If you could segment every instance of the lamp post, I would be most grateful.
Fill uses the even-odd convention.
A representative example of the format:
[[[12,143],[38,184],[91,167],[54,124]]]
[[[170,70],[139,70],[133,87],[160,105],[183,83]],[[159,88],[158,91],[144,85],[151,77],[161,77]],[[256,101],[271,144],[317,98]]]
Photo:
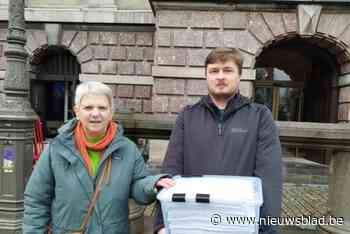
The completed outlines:
[[[16,233],[22,233],[23,203],[23,196],[25,184],[29,177],[32,169],[33,149],[32,145],[33,133],[33,125],[34,121],[37,117],[30,104],[28,96],[29,84],[26,69],[27,54],[24,48],[26,42],[25,33],[24,6],[24,0],[9,0],[8,34],[7,39],[8,44],[5,53],[7,60],[7,65],[6,74],[0,94],[0,198],[0,234]]]

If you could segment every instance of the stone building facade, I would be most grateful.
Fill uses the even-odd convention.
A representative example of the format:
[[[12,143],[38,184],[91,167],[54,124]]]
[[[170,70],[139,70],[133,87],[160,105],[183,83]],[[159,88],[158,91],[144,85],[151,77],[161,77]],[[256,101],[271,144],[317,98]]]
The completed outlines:
[[[118,8],[118,1],[108,1],[96,3],[85,1],[64,1],[58,5],[52,1],[32,1],[27,1],[26,17],[28,30],[26,48],[30,56],[28,67],[31,79],[49,83],[51,79],[41,75],[40,66],[44,61],[50,48],[67,51],[74,57],[80,68],[78,76],[71,78],[56,78],[57,81],[67,79],[71,84],[66,85],[68,100],[75,84],[84,80],[98,80],[109,84],[114,90],[116,105],[120,110],[152,116],[174,116],[187,104],[194,103],[207,92],[203,67],[204,59],[211,49],[219,46],[239,48],[244,56],[244,67],[239,91],[244,95],[254,98],[256,90],[257,67],[277,67],[296,77],[306,76],[313,77],[312,61],[318,50],[327,55],[327,59],[321,59],[319,67],[325,61],[334,70],[329,78],[326,103],[328,107],[323,111],[331,114],[323,119],[301,118],[300,121],[323,122],[345,122],[349,121],[350,97],[349,93],[350,53],[350,9],[344,0],[333,4],[311,3],[300,1],[273,1],[249,3],[227,3],[187,1],[157,1],[128,3],[119,2],[125,9]],[[3,55],[6,47],[6,1],[2,0],[0,7],[0,19],[3,23],[0,27],[0,78],[4,76],[6,62]],[[289,44],[295,47],[296,53],[287,53],[279,48],[286,48]],[[67,102],[66,113],[71,107],[71,101]],[[303,86],[305,97],[308,90]],[[322,97],[321,92],[315,98]],[[52,65],[59,67],[59,63]]]
[[[244,56],[243,74],[240,85],[240,93],[256,100],[261,97],[261,101],[270,107],[276,120],[324,123],[347,123],[350,118],[350,2],[345,0],[334,1],[314,0],[283,0],[219,1],[119,0],[26,0],[27,43],[26,48],[29,55],[28,72],[31,84],[31,101],[35,110],[41,113],[48,122],[61,122],[71,116],[73,90],[79,82],[87,80],[101,81],[111,86],[114,92],[114,101],[117,108],[116,113],[135,113],[144,119],[157,120],[173,119],[184,106],[195,102],[207,92],[203,66],[205,58],[211,49],[221,46],[238,48]],[[333,214],[345,217],[346,224],[343,229],[350,234],[348,205],[349,165],[348,153],[335,151],[340,155],[334,169],[331,208]],[[308,138],[309,132],[323,140],[317,147],[323,144],[338,149],[336,144],[326,139],[328,133],[343,145],[340,125],[336,132],[330,127],[318,126],[326,131],[318,131],[317,125],[294,125],[302,127],[291,132],[293,123],[287,123],[287,132],[282,133],[289,139],[295,137]],[[9,0],[0,0],[0,93],[6,68],[5,51]],[[65,114],[55,119],[48,115],[54,109]],[[314,151],[296,150],[301,154],[312,155]]]

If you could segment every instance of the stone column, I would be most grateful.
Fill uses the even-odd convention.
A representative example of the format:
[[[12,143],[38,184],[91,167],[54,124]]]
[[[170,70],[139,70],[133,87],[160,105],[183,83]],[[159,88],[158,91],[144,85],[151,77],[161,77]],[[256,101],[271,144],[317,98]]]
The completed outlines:
[[[329,215],[332,217],[342,217],[344,221],[344,225],[333,225],[321,226],[323,233],[342,234],[350,234],[350,170],[350,152],[338,152],[333,155],[331,161],[330,170],[329,193]]]
[[[26,42],[25,35],[24,6],[24,0],[11,0],[9,4],[8,38],[7,36],[8,45],[4,55],[7,57],[7,68],[4,83],[0,95],[0,160],[1,164],[0,171],[0,234],[16,233],[21,233],[23,212],[23,196],[25,185],[30,175],[33,161],[33,148],[32,144],[33,134],[33,125],[34,121],[37,117],[30,105],[28,96],[29,82],[26,70],[26,64],[27,54],[24,48]]]

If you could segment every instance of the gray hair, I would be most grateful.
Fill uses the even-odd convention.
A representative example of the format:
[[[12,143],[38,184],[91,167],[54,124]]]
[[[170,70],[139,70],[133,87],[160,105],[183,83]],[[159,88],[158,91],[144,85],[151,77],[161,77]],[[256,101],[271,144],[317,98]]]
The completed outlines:
[[[80,83],[77,87],[75,93],[75,105],[79,105],[83,97],[88,94],[101,95],[105,95],[107,98],[111,107],[111,110],[114,111],[113,98],[113,94],[111,88],[105,84],[100,82],[94,81],[87,81]]]

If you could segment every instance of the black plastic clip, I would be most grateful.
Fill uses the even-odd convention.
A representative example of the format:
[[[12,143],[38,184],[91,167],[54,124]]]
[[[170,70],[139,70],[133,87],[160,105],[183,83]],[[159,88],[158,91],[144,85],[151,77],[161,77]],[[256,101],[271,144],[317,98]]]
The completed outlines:
[[[210,194],[196,194],[196,202],[201,203],[210,203]]]
[[[172,201],[175,202],[185,202],[185,195],[186,197],[185,193],[174,193],[172,196]]]

